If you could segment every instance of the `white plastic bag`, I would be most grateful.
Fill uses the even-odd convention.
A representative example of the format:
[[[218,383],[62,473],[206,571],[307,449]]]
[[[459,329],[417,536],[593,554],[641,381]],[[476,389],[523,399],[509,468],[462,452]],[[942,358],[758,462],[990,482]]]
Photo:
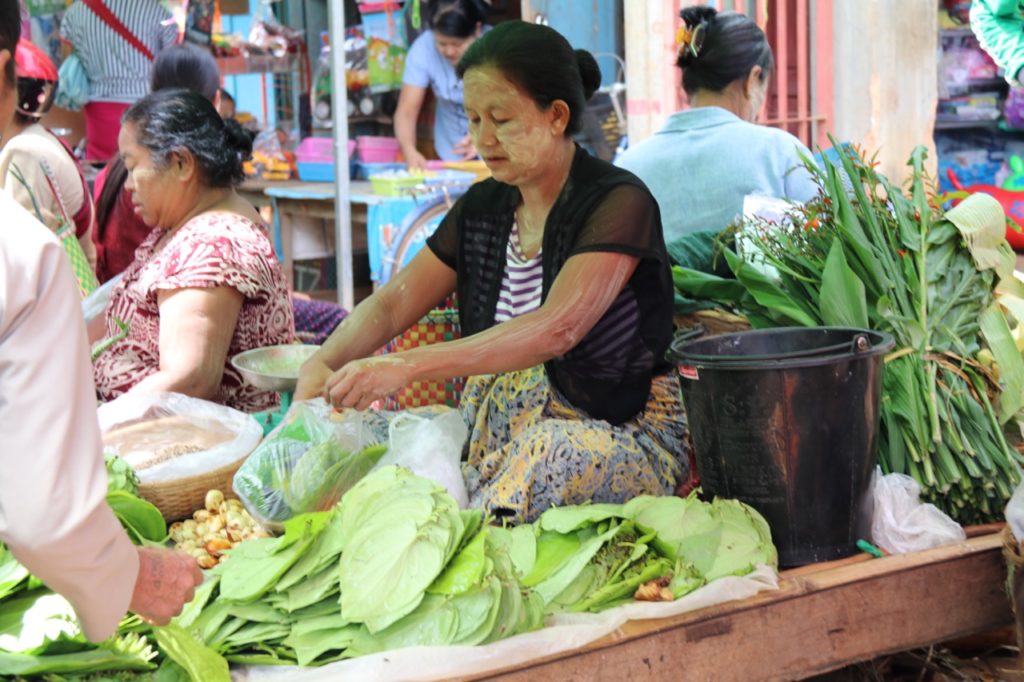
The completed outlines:
[[[423,477],[442,485],[463,509],[468,506],[468,495],[461,471],[461,458],[464,445],[468,436],[468,430],[459,411],[453,409],[431,418],[402,411],[390,420],[389,427],[389,446],[387,454],[379,462],[378,467],[395,464],[404,467]]]
[[[120,273],[100,286],[82,300],[82,310],[87,326],[95,320],[104,316],[110,300],[113,290],[122,279],[124,273]]]
[[[1024,538],[1024,481],[1016,489],[1010,499],[1005,509],[1005,516],[1008,524],[1015,539],[1020,543]]]
[[[877,467],[873,483],[874,513],[872,524],[872,541],[878,546],[892,554],[901,554],[963,541],[967,538],[963,528],[932,504],[920,502],[920,485],[911,477],[901,474],[882,475]]]
[[[219,469],[235,462],[249,454],[262,439],[262,426],[251,416],[226,406],[176,393],[161,392],[157,393],[127,394],[98,407],[98,417],[104,444],[104,450],[118,455],[136,470],[141,483],[152,483],[189,477]]]

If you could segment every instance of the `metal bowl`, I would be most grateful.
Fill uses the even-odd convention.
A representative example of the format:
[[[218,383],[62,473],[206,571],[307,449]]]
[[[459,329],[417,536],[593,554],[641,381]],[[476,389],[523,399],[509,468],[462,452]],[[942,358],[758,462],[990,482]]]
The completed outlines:
[[[231,363],[248,383],[260,389],[284,392],[293,392],[296,388],[300,367],[319,347],[318,345],[300,344],[286,344],[257,348],[237,354],[232,358]]]

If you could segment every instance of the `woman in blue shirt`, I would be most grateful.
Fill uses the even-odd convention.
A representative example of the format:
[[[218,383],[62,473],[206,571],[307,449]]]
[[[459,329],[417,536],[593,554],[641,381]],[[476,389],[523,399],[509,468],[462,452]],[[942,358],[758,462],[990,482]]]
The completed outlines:
[[[810,152],[798,139],[784,130],[755,124],[763,104],[775,61],[763,31],[747,15],[730,12],[720,14],[706,5],[683,8],[681,15],[684,23],[679,32],[677,65],[683,70],[683,85],[691,108],[672,114],[662,130],[624,153],[617,164],[640,177],[658,200],[663,221],[665,240],[669,243],[694,232],[723,230],[741,214],[744,196],[752,193],[803,202],[814,196],[817,190],[810,173],[803,167],[800,152],[810,158]]]
[[[416,149],[416,125],[428,88],[432,90],[436,100],[434,131],[434,145],[440,159],[453,161],[474,158],[476,153],[469,136],[468,124],[463,107],[463,84],[454,69],[465,51],[484,32],[488,6],[484,0],[456,0],[441,3],[434,12],[431,22],[432,30],[426,31],[414,41],[408,52],[399,101],[394,117],[394,129],[404,157],[410,168],[424,168],[427,159]]]

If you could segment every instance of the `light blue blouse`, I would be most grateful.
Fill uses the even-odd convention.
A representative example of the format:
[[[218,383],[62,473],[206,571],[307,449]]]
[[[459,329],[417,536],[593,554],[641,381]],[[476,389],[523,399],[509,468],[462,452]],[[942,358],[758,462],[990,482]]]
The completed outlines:
[[[406,56],[403,84],[432,89],[436,102],[434,132],[434,145],[440,159],[450,161],[463,159],[452,151],[453,146],[468,134],[468,122],[463,105],[463,84],[456,74],[455,67],[437,51],[433,32],[428,30],[419,35],[413,42]]]
[[[812,154],[796,137],[780,129],[749,123],[720,107],[699,107],[678,112],[670,116],[662,130],[623,153],[617,164],[637,175],[649,187],[660,207],[666,243],[693,232],[724,229],[742,212],[743,198],[749,194],[759,194],[803,202],[813,197],[818,192],[811,175],[803,166],[797,150],[810,159]]]

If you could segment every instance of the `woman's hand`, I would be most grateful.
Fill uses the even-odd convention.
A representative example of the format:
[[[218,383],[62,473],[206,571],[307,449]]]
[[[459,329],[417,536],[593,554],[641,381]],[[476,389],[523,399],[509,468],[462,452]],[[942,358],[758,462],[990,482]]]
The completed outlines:
[[[407,151],[402,151],[407,165],[410,170],[424,170],[427,166],[427,160],[425,156],[415,149]]]
[[[322,395],[327,379],[332,375],[332,369],[315,355],[303,363],[300,369],[298,381],[294,395],[294,400],[305,400],[314,398]]]
[[[463,160],[471,160],[477,157],[477,151],[473,144],[471,135],[467,134],[466,136],[456,143],[453,147],[453,152],[462,156]]]
[[[367,409],[374,401],[394,393],[412,381],[412,364],[396,355],[388,355],[367,358],[350,362],[329,377],[324,388],[324,398],[336,408],[353,408],[361,410]]]
[[[129,609],[151,623],[164,625],[181,612],[183,606],[193,598],[195,588],[202,584],[204,577],[194,558],[184,553],[163,548],[139,547],[138,551],[139,557],[139,570]]]

